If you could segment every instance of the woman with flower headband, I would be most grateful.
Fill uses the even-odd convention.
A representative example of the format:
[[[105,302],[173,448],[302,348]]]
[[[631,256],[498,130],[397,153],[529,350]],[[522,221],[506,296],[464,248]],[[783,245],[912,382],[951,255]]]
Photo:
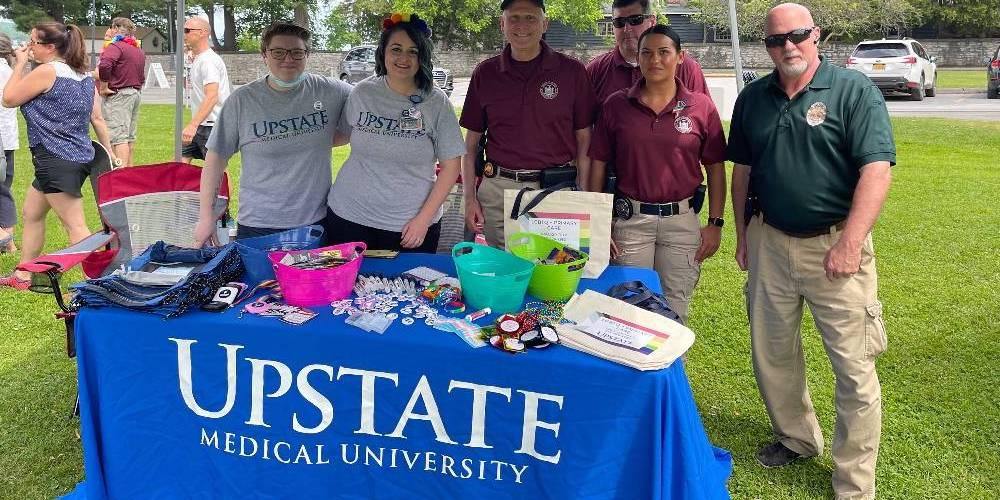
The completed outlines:
[[[328,231],[335,241],[365,241],[369,248],[435,253],[440,233],[441,207],[460,172],[460,159],[466,148],[452,105],[444,92],[436,88],[433,81],[431,32],[426,23],[415,14],[397,14],[383,20],[383,30],[377,50],[375,75],[357,84],[346,103],[341,130],[350,129],[351,153],[337,177],[328,199],[332,212]],[[436,173],[436,164],[442,168]]]
[[[96,88],[92,75],[88,72],[83,34],[77,26],[44,21],[31,29],[29,46],[14,50],[15,62],[12,73],[3,91],[3,107],[20,107],[26,123],[28,140],[35,169],[35,179],[27,191],[23,205],[23,233],[21,263],[32,260],[40,254],[44,246],[46,217],[50,209],[55,211],[68,235],[69,243],[76,243],[90,234],[84,215],[81,188],[96,154],[89,135],[89,125],[93,126],[101,144],[110,151],[108,132],[96,96]],[[28,289],[30,274],[21,270],[0,279],[0,285],[20,290]],[[36,64],[32,70],[25,71],[30,57]]]

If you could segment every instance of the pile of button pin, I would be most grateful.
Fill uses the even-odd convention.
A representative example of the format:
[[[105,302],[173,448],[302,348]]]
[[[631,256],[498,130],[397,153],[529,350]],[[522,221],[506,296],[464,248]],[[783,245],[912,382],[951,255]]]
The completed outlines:
[[[356,298],[342,300],[331,303],[333,314],[337,316],[348,315],[348,323],[370,331],[384,332],[381,324],[389,325],[402,315],[401,323],[407,327],[421,320],[425,325],[437,328],[438,323],[443,323],[439,329],[455,333],[476,348],[478,343],[478,326],[468,321],[444,316],[432,305],[437,304],[454,314],[464,312],[466,306],[458,301],[460,291],[453,287],[431,285],[427,287],[421,287],[412,280],[400,277],[392,278],[380,276],[360,275],[354,289]],[[365,327],[369,325],[374,325],[380,327],[373,330]],[[361,325],[356,324],[360,317]],[[393,312],[398,307],[399,313]]]
[[[517,354],[525,352],[528,347],[538,349],[547,347],[559,341],[556,331],[549,323],[543,322],[541,315],[536,309],[527,309],[516,315],[505,314],[497,318],[494,326],[483,329],[483,339],[488,341],[493,347],[509,353]],[[553,312],[542,310],[550,319]],[[561,317],[561,306],[558,313]]]

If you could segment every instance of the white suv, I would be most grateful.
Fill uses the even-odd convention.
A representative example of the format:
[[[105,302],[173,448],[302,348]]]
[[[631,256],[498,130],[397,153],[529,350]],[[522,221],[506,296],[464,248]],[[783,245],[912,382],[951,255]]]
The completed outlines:
[[[924,96],[934,97],[936,93],[936,57],[928,55],[920,43],[912,39],[907,38],[898,40],[874,40],[860,42],[846,62],[846,68],[858,70],[870,78],[884,94],[899,93],[909,94],[912,100],[923,100]]]

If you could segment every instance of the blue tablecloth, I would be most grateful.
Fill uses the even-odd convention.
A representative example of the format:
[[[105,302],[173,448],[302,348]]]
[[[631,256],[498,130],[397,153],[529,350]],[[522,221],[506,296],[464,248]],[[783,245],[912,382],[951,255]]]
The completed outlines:
[[[115,308],[81,310],[76,323],[85,479],[69,496],[83,498],[512,498],[593,499],[728,498],[726,483],[732,466],[730,454],[709,444],[681,363],[659,372],[640,372],[560,346],[514,356],[489,347],[471,349],[458,337],[423,325],[403,326],[398,319],[383,336],[349,326],[322,307],[320,316],[298,328],[270,318],[198,311],[170,320]],[[421,264],[454,274],[449,256],[405,255],[393,260],[366,259],[362,271],[397,273]],[[580,287],[603,291],[617,282],[639,279],[656,288],[656,275],[650,270],[610,267],[599,280],[583,280]]]

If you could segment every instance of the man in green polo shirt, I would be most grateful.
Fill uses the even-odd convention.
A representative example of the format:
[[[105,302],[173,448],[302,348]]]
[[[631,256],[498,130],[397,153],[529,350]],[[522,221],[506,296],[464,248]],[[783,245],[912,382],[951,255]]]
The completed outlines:
[[[837,500],[875,497],[875,468],[881,430],[881,394],[874,361],[887,345],[878,292],[871,231],[887,195],[895,156],[893,134],[883,98],[875,86],[861,73],[833,66],[818,56],[819,30],[805,6],[784,3],[769,11],[764,42],[777,70],[749,85],[739,96],[734,111],[727,157],[735,163],[732,181],[734,213],[737,224],[737,264],[748,273],[746,295],[751,332],[753,365],[758,386],[770,417],[776,441],[762,448],[756,456],[764,467],[780,467],[800,458],[822,454],[823,438],[806,386],[800,329],[803,301],[809,305],[836,377],[836,423],[833,441],[833,487]],[[744,213],[749,191],[752,213]]]

